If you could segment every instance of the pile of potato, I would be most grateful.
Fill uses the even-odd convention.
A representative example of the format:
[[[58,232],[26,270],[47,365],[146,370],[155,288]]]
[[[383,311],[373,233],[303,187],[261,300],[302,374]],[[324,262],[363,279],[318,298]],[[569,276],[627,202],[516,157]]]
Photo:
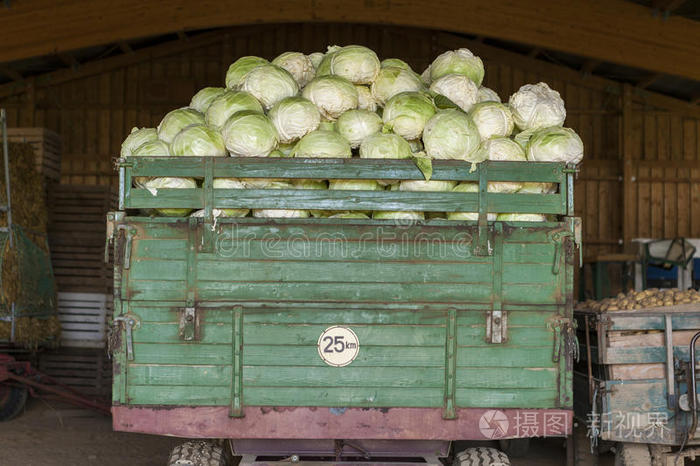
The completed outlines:
[[[582,303],[580,307],[583,309],[589,309],[602,312],[611,311],[636,310],[648,308],[661,307],[695,303],[700,303],[700,292],[693,289],[686,290],[674,289],[667,289],[661,290],[657,288],[651,288],[640,292],[630,291],[627,293],[619,293],[616,297],[604,299],[600,301],[588,300]]]

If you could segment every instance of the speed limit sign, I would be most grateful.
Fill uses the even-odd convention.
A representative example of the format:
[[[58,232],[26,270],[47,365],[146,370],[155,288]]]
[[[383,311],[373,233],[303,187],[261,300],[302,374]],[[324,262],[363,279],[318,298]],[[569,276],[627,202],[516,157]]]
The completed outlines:
[[[333,326],[326,329],[320,336],[318,340],[318,353],[325,363],[331,366],[338,367],[348,366],[356,357],[359,351],[359,341],[357,336],[350,328],[339,326]]]

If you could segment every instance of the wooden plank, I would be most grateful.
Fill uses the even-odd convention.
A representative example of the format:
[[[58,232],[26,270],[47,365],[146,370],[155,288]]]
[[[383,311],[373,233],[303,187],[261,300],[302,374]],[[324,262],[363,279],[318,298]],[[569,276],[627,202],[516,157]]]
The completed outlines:
[[[456,400],[458,406],[467,407],[476,407],[491,408],[495,407],[504,408],[522,408],[524,405],[531,409],[544,408],[555,406],[555,401],[558,397],[556,390],[548,389],[514,389],[494,390],[491,388],[484,389],[476,388],[456,388]]]

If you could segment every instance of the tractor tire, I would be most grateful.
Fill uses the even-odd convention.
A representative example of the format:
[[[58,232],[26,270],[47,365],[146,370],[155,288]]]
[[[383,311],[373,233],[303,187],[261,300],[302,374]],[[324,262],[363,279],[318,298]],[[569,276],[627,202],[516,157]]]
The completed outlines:
[[[20,414],[23,410],[28,398],[28,391],[26,387],[11,386],[7,384],[0,383],[0,422],[11,420]]]
[[[499,440],[499,444],[500,450],[504,452],[509,457],[519,458],[527,456],[530,446],[530,438],[516,438],[514,439],[505,439]]]
[[[173,449],[168,460],[167,466],[228,466],[228,461],[222,447],[207,441],[195,440],[189,441],[177,446]]]
[[[652,461],[649,449],[646,444],[626,443],[618,443],[616,446],[615,462],[614,463],[615,466],[652,466]]]
[[[494,448],[480,447],[476,448],[469,448],[456,454],[453,466],[510,466],[511,464],[506,454]]]

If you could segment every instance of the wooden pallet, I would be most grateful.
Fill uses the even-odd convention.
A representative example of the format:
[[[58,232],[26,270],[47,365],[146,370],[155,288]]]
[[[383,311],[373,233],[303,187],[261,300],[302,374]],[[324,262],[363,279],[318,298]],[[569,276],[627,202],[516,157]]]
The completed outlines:
[[[31,144],[35,153],[35,165],[38,172],[42,174],[45,180],[49,183],[56,183],[60,182],[61,172],[61,139],[58,134],[50,130],[43,128],[26,127],[24,128],[8,128],[8,138],[9,142],[22,142]]]
[[[111,393],[112,367],[112,362],[108,357],[104,349],[81,348],[61,348],[57,350],[41,354],[39,358],[39,370],[44,373],[54,378],[61,383],[76,389],[87,395],[109,398]]]
[[[50,190],[49,201],[49,241],[55,278],[59,292],[112,293],[112,265],[104,262],[104,255],[107,212],[115,207],[117,200],[116,194],[110,186],[56,185]]]
[[[58,292],[58,309],[61,326],[61,347],[101,348],[105,348],[107,323],[112,313],[112,295],[104,293],[90,293]]]

